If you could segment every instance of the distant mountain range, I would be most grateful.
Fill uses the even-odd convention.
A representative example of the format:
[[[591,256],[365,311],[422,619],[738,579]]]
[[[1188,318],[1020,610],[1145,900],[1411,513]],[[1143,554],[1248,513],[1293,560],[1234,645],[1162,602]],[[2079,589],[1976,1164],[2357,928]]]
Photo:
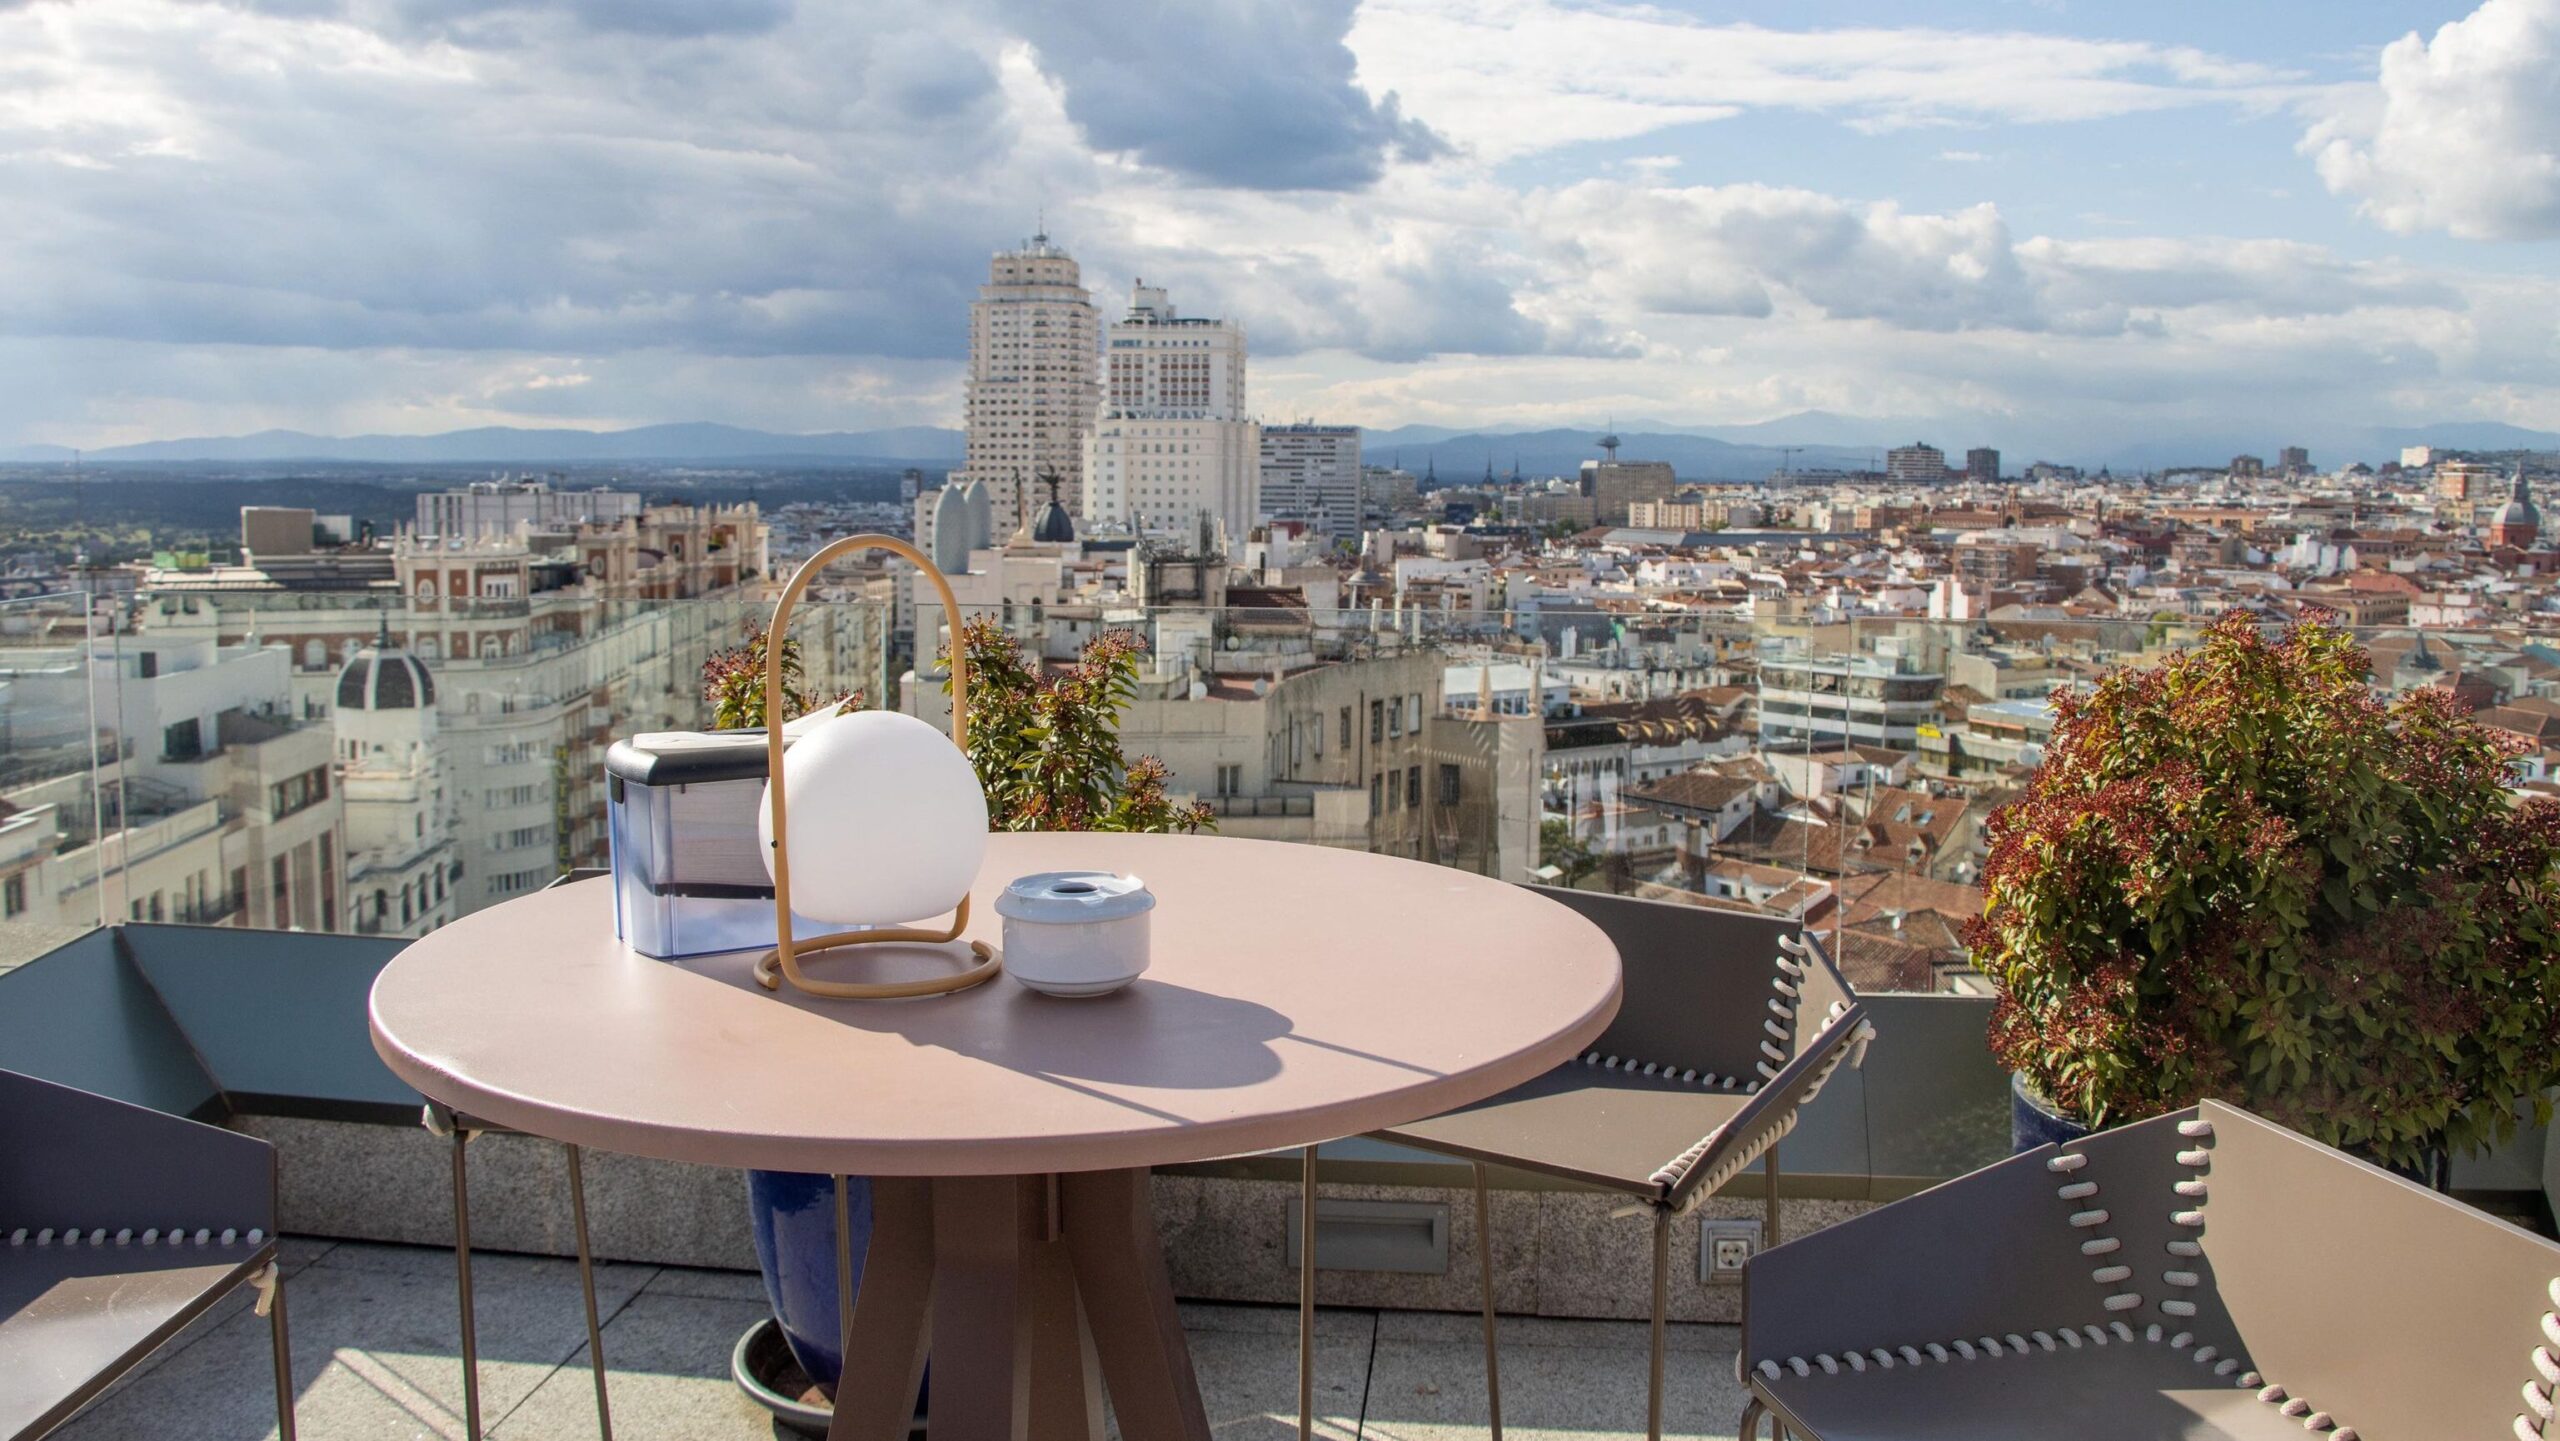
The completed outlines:
[[[242,436],[177,439],[103,448],[82,453],[85,460],[99,462],[263,462],[326,461],[397,464],[517,463],[521,464],[803,459],[946,465],[962,458],[960,432],[918,425],[869,431],[786,434],[695,421],[614,431],[488,427],[424,435],[323,436],[275,429]],[[74,458],[71,450],[53,445],[0,450],[0,461],[65,462]]]
[[[1782,469],[1861,468],[1879,464],[1884,448],[1928,437],[1960,465],[1964,446],[1992,438],[2012,471],[2037,458],[2127,470],[2218,464],[2243,451],[2268,458],[2288,440],[2310,445],[2315,466],[2394,459],[2404,447],[2423,444],[2469,450],[2560,449],[2560,434],[2483,421],[2368,428],[2342,435],[2282,437],[2186,433],[2173,440],[2139,438],[2077,443],[2047,427],[1994,416],[1863,418],[1809,411],[1748,425],[1701,427],[1635,419],[1618,426],[1621,458],[1669,461],[1683,479],[1758,480]],[[928,425],[799,435],[694,421],[613,431],[487,427],[428,435],[328,437],[292,431],[147,442],[83,452],[83,460],[104,464],[133,463],[609,464],[631,462],[850,462],[948,467],[964,458],[961,431]],[[1516,428],[1496,424],[1471,430],[1418,424],[1364,432],[1365,459],[1456,480],[1480,478],[1489,461],[1496,474],[1567,475],[1598,454],[1599,428]],[[63,463],[74,453],[57,445],[0,449],[0,462]]]

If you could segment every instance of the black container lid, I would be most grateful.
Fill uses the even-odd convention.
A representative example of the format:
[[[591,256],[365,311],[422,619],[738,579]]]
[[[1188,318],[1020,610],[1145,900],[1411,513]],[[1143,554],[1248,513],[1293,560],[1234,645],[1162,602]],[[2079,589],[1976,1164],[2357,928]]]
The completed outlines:
[[[660,787],[764,779],[768,770],[767,734],[762,730],[645,733],[612,743],[605,761],[608,777],[629,783]]]

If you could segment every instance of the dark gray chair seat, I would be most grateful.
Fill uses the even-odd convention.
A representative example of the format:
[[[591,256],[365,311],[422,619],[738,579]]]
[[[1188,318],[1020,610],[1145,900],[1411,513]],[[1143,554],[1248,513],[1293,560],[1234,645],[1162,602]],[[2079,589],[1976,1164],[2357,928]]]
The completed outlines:
[[[275,1350],[279,1428],[286,1441],[294,1434],[281,1276],[276,1265],[274,1152],[263,1141],[16,1073],[0,1071],[0,1437],[28,1441],[50,1432],[223,1297],[245,1284],[259,1287]]]
[[[1388,1138],[1471,1159],[1515,1165],[1528,1156],[1532,1170],[1581,1183],[1658,1199],[1669,1190],[1659,1177],[1666,1164],[1707,1136],[1715,1135],[1740,1113],[1751,1094],[1681,1080],[1605,1069],[1597,1060],[1574,1061],[1478,1105],[1379,1133]]]
[[[1862,1374],[1841,1364],[1837,1374],[1763,1376],[1757,1386],[1789,1415],[1802,1419],[1797,1429],[1826,1441],[2160,1441],[2305,1441],[2302,1423],[2166,1344],[2115,1335],[2101,1347],[2082,1330],[2076,1350],[2049,1329],[2057,1350],[2047,1354],[2030,1334],[2025,1355],[2007,1349],[1997,1359],[1979,1348],[1969,1361],[1951,1351],[1941,1363],[1924,1352],[1918,1365],[1900,1359],[1890,1371],[1870,1357]]]

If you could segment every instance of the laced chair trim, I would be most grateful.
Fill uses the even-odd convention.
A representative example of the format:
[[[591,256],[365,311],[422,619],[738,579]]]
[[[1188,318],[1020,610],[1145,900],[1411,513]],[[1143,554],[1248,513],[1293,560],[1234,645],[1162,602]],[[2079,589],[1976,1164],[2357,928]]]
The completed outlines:
[[[133,1229],[125,1226],[113,1230],[75,1225],[66,1227],[17,1227],[7,1232],[10,1247],[46,1248],[155,1246],[235,1246],[244,1244],[253,1248],[266,1245],[267,1236],[263,1228],[238,1228],[182,1227]]]

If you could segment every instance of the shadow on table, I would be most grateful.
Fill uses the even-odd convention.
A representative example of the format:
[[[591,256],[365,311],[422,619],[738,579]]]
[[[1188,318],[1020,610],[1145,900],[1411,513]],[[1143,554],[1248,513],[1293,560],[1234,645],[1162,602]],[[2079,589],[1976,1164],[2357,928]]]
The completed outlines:
[[[1198,1119],[1160,1110],[1107,1088],[1129,1087],[1155,1091],[1208,1091],[1243,1088],[1270,1081],[1284,1070],[1286,1043],[1425,1079],[1438,1072],[1293,1031],[1289,1017],[1265,1004],[1147,977],[1111,995],[1071,999],[1040,995],[1001,978],[959,994],[897,1001],[838,1002],[785,991],[776,999],[811,1016],[861,1031],[895,1035],[912,1045],[963,1051],[1009,1069],[1044,1078],[1138,1112],[1177,1122]],[[947,973],[968,963],[952,948],[884,944],[856,956],[823,956],[808,968],[831,979],[905,979]],[[750,953],[687,959],[682,968],[731,987],[754,988]]]

